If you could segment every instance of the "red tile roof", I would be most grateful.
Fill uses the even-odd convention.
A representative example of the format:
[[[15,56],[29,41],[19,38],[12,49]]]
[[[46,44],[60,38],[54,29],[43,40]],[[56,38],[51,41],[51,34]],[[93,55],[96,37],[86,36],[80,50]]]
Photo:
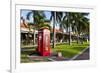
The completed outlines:
[[[27,23],[21,23],[20,26],[22,28],[28,28],[28,27]]]

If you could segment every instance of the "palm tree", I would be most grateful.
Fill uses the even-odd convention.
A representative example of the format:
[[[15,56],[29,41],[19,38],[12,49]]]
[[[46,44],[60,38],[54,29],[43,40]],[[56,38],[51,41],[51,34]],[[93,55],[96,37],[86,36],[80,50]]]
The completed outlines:
[[[33,15],[32,18],[33,16],[33,25],[35,22],[34,16],[36,13],[36,11],[32,10],[27,14],[27,19],[30,20],[30,16]],[[34,37],[33,44],[35,44],[35,28],[34,31]],[[29,27],[29,29],[30,29],[30,28]]]
[[[50,20],[53,21],[53,49],[55,47],[56,43],[56,36],[55,27],[57,24],[58,23],[61,21],[62,13],[63,12],[59,12],[51,11],[51,15]]]
[[[64,38],[64,30],[65,28],[68,32],[68,29],[67,29],[66,28],[66,20],[65,22],[66,18],[65,14],[64,16],[65,12],[60,12],[59,15],[60,15],[59,26],[59,27],[62,32],[62,41]],[[67,27],[68,28],[68,25]]]
[[[75,13],[73,14],[73,17],[75,19],[73,24],[75,25],[73,26],[74,30],[76,30],[76,33],[77,33],[77,43],[79,43],[80,39],[81,39],[82,43],[84,42],[82,41],[82,36],[80,36],[80,34],[87,33],[89,32],[89,19],[86,16],[88,15],[88,13]],[[79,38],[80,38],[80,39]]]
[[[63,24],[64,28],[68,31],[66,32],[69,32],[69,45],[71,45],[71,31],[73,24],[72,26],[73,20],[73,16],[71,15],[74,15],[70,12],[65,12],[65,15],[63,19],[63,22],[64,26]]]
[[[29,20],[31,15],[34,15],[32,16],[33,18],[33,24],[35,25],[34,30],[34,42],[33,42],[35,45],[35,30],[38,28],[40,28],[38,27],[44,23],[44,20],[45,16],[43,11],[39,11],[31,10],[27,15],[27,19]]]
[[[67,32],[69,28],[69,45],[71,45],[71,31],[76,32],[77,36],[77,43],[79,40],[80,35],[83,31],[87,32],[85,31],[86,29],[89,30],[88,27],[89,29],[89,25],[88,18],[85,17],[89,14],[87,13],[80,13],[70,12],[66,12],[63,20],[63,25],[64,23],[66,27],[65,27],[67,30]]]

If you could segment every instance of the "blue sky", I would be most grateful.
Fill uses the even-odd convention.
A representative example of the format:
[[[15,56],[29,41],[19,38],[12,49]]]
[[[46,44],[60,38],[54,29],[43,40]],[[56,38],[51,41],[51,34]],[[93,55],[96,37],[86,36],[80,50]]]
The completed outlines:
[[[26,20],[30,22],[34,22],[32,20],[32,15],[30,16],[30,20],[27,20],[26,18],[27,14],[32,10],[21,10],[21,17],[22,17]],[[51,13],[49,12],[51,11],[45,11],[44,13],[46,17],[46,19],[50,20]]]

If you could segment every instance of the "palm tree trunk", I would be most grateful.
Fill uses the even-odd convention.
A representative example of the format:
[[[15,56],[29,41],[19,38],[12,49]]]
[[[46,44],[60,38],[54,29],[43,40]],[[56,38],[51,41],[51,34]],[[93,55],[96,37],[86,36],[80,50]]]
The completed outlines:
[[[77,33],[77,44],[79,44],[79,35]]]
[[[80,43],[83,44],[83,38],[84,37],[80,36]],[[79,35],[80,35],[80,34],[79,33]]]
[[[71,25],[69,21],[69,12],[68,14],[68,18],[69,30],[69,45],[71,45]]]
[[[33,37],[34,35],[33,40],[34,38],[33,42],[34,46],[35,44],[35,28],[34,30],[34,31]],[[33,10],[33,23],[35,24],[34,18],[35,12]]]
[[[34,38],[33,43],[35,46],[35,29],[34,32]]]
[[[54,16],[53,25],[53,48],[55,48],[56,42],[56,34],[55,30],[56,18],[56,12],[54,12]]]
[[[78,43],[83,44],[83,37],[80,36],[80,32],[77,36],[77,44],[80,44]]]
[[[66,41],[63,41],[64,39],[64,33],[63,31],[62,36],[62,43]]]
[[[71,45],[71,25],[68,26],[70,26],[69,29],[69,45]]]

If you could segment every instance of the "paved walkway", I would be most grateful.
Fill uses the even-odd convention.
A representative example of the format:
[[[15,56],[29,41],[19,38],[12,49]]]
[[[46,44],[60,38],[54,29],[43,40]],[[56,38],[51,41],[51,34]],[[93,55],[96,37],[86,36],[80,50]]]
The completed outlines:
[[[89,51],[90,53],[89,48],[81,54],[75,59],[73,60],[89,60],[89,55],[90,57],[89,53]]]

